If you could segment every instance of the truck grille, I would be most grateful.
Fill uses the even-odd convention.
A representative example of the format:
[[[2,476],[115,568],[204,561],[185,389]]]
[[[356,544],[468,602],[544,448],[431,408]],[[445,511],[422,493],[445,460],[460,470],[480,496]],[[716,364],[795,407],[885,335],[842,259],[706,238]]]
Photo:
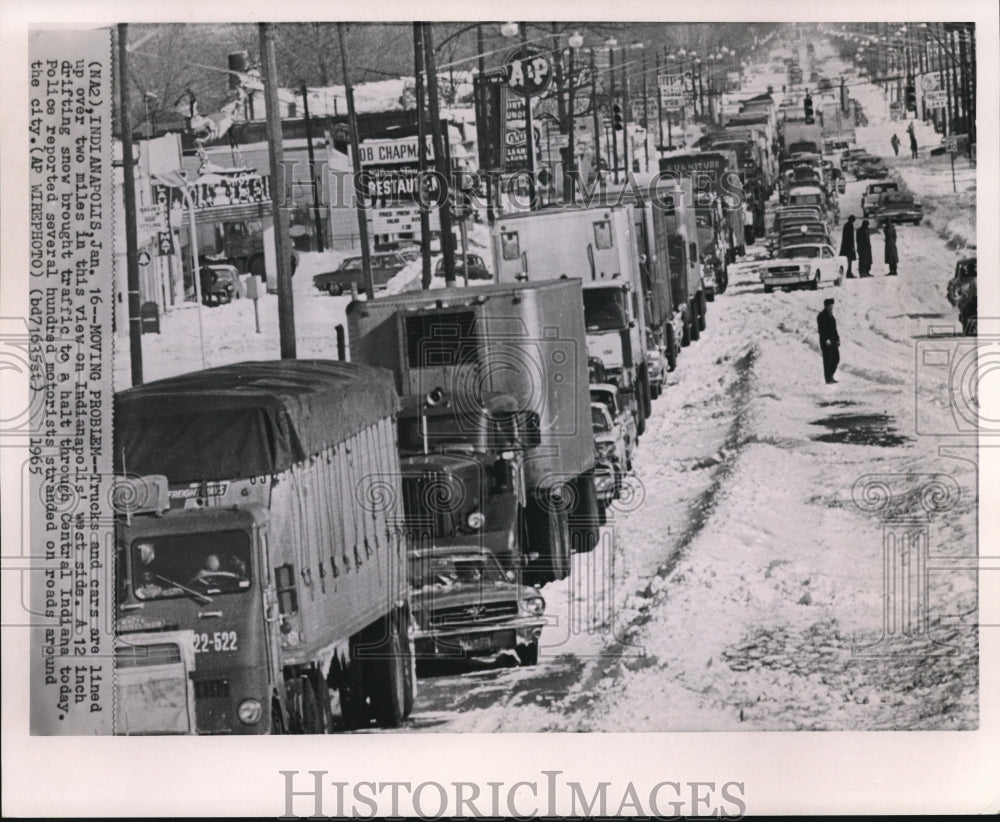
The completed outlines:
[[[194,686],[196,699],[211,698],[228,698],[229,694],[229,683],[227,679],[213,679],[211,680],[194,680]]]
[[[516,602],[502,602],[498,603],[484,603],[436,609],[432,611],[430,621],[432,627],[443,627],[467,623],[477,623],[494,621],[514,617],[518,615],[518,606]]]
[[[160,643],[151,645],[115,647],[115,667],[121,669],[155,666],[180,663],[181,659],[180,648],[174,643]]]

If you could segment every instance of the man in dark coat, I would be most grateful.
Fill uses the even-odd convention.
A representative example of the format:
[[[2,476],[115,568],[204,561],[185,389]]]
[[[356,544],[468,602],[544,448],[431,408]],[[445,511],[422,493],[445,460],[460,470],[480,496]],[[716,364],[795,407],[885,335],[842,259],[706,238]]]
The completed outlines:
[[[898,157],[900,144],[901,142],[897,134],[893,134],[890,141],[896,157]]]
[[[871,277],[872,257],[869,223],[865,218],[856,232],[856,246],[859,269],[859,277]]]
[[[892,221],[886,218],[883,229],[885,253],[885,262],[889,267],[888,276],[897,276],[898,254],[896,243],[896,230]]]
[[[856,260],[854,215],[850,215],[847,220],[842,231],[842,240],[839,252],[840,256],[846,257],[848,261],[846,276],[850,279],[854,277],[852,270],[853,261]]]
[[[834,377],[839,361],[839,337],[833,312],[834,298],[824,299],[824,309],[816,315],[826,383],[830,384],[838,382]]]
[[[918,147],[913,124],[912,121],[908,128],[909,139],[912,159],[918,159]]]

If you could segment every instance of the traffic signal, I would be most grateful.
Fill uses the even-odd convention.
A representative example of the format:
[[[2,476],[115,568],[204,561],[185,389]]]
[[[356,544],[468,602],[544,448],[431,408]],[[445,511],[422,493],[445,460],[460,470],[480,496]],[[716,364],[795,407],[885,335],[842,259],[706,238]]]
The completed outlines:
[[[814,115],[813,101],[811,95],[807,94],[804,99],[804,113],[806,118],[812,118]]]
[[[905,91],[905,106],[907,110],[917,111],[917,101],[915,85],[913,84],[912,79],[907,85]]]
[[[622,107],[617,103],[614,103],[612,109],[612,117],[613,129],[620,132],[623,128]]]

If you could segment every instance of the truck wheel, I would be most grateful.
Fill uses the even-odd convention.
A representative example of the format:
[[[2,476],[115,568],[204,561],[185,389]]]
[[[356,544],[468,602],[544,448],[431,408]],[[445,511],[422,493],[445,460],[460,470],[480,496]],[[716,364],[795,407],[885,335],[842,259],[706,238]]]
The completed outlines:
[[[690,303],[691,313],[691,317],[689,335],[691,342],[700,340],[700,321],[696,307],[697,299],[693,299]]]
[[[666,354],[668,371],[672,372],[676,369],[677,355],[676,341],[672,325],[668,325],[666,335]]]
[[[401,642],[406,651],[406,665],[405,670],[406,676],[404,698],[404,717],[410,716],[413,711],[417,689],[416,680],[416,659],[415,644],[409,634],[409,613],[400,613],[398,620]]]
[[[283,735],[287,733],[287,730],[281,705],[279,699],[273,698],[271,706],[270,735]]]
[[[346,670],[342,670],[339,686],[339,694],[341,710],[341,716],[344,727],[349,730],[354,730],[367,727],[370,719],[369,707],[365,698],[362,676],[362,664],[355,656],[354,641],[351,645],[351,658]]]
[[[324,733],[322,709],[318,701],[317,696],[309,677],[301,676],[301,709],[302,733],[313,735]]]
[[[538,640],[528,645],[519,645],[516,650],[522,666],[533,666],[537,664],[538,660]]]
[[[698,298],[700,309],[698,322],[699,326],[699,331],[705,331],[707,323],[707,299],[703,290]]]
[[[649,381],[648,373],[644,367],[640,375],[639,389],[642,415],[644,419],[648,418],[652,414],[651,391]]]
[[[728,269],[724,267],[717,279],[717,294],[724,294],[728,284]]]
[[[810,283],[809,288],[810,290],[814,291],[818,290],[819,286],[820,278],[820,273],[817,271],[814,278]]]
[[[318,712],[319,730],[315,732],[324,734],[333,732],[333,716],[330,701],[331,697],[329,687],[325,678],[318,670],[314,670],[311,677],[311,682]]]
[[[405,715],[407,670],[410,666],[407,649],[402,642],[396,618],[389,617],[381,621],[382,625],[388,629],[388,637],[381,649],[384,658],[371,660],[367,666],[372,674],[369,678],[372,684],[370,695],[374,716],[377,724],[382,727],[398,727]]]
[[[266,281],[266,266],[263,254],[255,254],[246,259],[246,269],[251,275],[260,276],[265,283]]]
[[[690,345],[692,339],[691,330],[690,315],[685,315],[683,321],[681,344],[682,347],[686,347]]]

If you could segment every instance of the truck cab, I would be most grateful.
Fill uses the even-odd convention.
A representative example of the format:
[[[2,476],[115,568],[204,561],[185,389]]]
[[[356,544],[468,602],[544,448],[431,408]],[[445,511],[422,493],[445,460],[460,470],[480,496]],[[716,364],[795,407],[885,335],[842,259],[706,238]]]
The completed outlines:
[[[196,667],[192,674],[196,729],[199,734],[261,733],[270,729],[272,700],[271,686],[276,647],[267,646],[279,641],[271,625],[277,618],[277,594],[267,560],[267,513],[263,506],[253,504],[223,508],[172,508],[131,514],[118,525],[118,605],[117,634],[120,642],[136,649],[146,647],[150,654],[161,653],[149,644],[148,633],[191,626]],[[128,639],[142,632],[143,646]]]
[[[640,411],[641,428],[651,411],[645,361],[647,331],[643,280],[630,210],[625,205],[586,209],[572,208],[505,216],[493,225],[495,265],[498,282],[529,282],[571,278],[582,279],[584,316],[588,355],[600,361],[609,380],[619,386]]]
[[[490,397],[484,408],[472,397],[458,396],[438,388],[423,396],[405,396],[397,419],[405,521],[412,547],[479,544],[493,553],[505,569],[520,572],[528,557],[522,550],[521,528],[526,504],[523,452],[539,444],[538,415],[518,408],[512,396],[497,394]]]

